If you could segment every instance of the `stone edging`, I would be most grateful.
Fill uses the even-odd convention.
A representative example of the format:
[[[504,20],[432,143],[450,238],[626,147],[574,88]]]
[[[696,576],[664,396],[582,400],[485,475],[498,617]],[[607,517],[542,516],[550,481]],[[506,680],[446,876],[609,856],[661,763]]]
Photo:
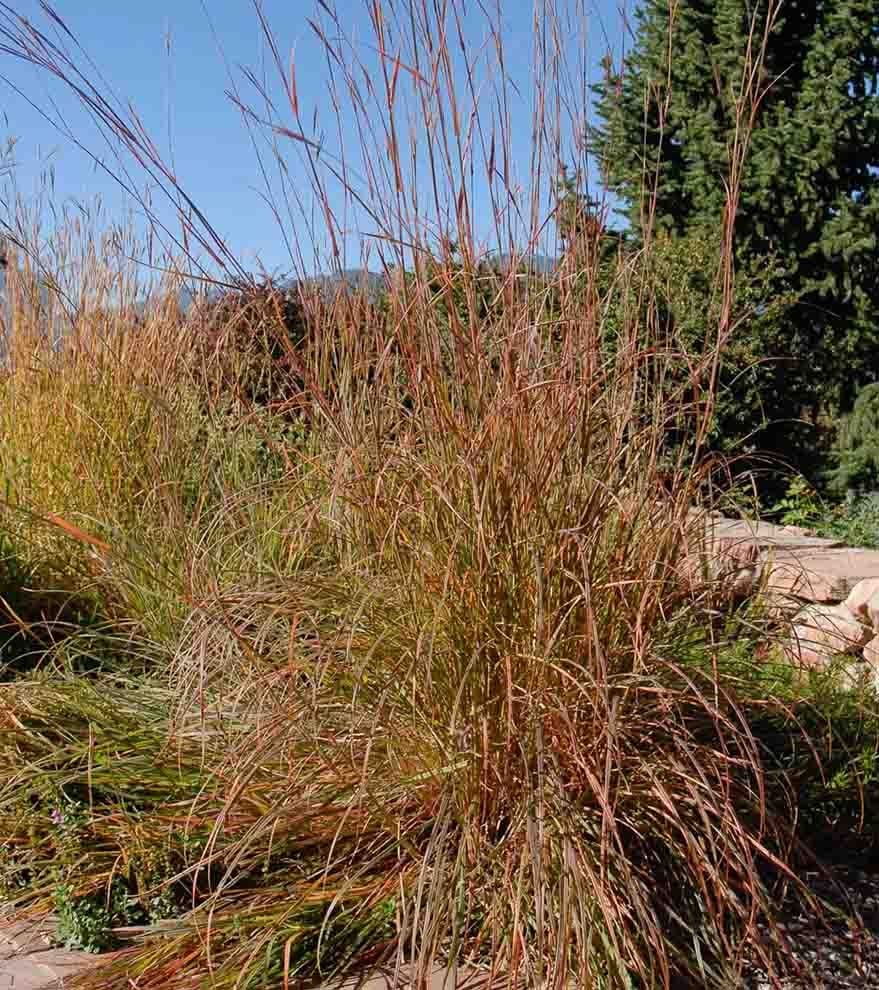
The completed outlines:
[[[844,653],[856,661],[844,674],[852,688],[866,680],[879,688],[879,551],[847,547],[839,541],[815,536],[804,529],[727,518],[710,514],[705,516],[705,543],[702,551],[710,576],[728,578],[738,598],[760,591],[791,627],[782,647],[788,660],[804,668],[822,669],[836,656]]]
[[[49,930],[34,923],[4,923],[0,917],[0,990],[59,990],[65,986],[69,977],[95,964],[96,956],[86,953],[53,948]]]

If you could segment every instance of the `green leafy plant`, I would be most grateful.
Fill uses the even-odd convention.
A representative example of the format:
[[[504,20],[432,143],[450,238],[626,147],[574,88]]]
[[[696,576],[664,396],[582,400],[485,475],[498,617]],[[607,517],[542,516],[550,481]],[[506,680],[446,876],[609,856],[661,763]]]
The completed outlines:
[[[95,953],[103,952],[118,946],[118,940],[113,932],[114,928],[126,923],[128,919],[128,896],[121,882],[114,882],[109,891],[100,891],[89,894],[76,894],[73,885],[60,881],[55,888],[54,894],[57,919],[57,938],[65,947]]]
[[[874,495],[852,495],[843,502],[834,504],[821,498],[815,489],[803,477],[794,477],[788,484],[785,496],[773,505],[770,510],[781,524],[807,528],[819,536],[838,540],[846,546],[868,548],[879,546],[879,499]]]
[[[776,514],[781,524],[786,526],[809,527],[814,526],[822,517],[825,513],[816,491],[802,476],[795,476],[788,483],[785,495],[771,507],[771,511]]]
[[[111,929],[125,922],[126,914],[126,897],[121,882],[114,880],[108,889],[86,893],[77,891],[76,877],[85,872],[83,860],[89,859],[90,817],[87,807],[80,802],[62,799],[48,812],[57,862],[49,870],[55,880],[53,892],[54,906],[57,917],[57,938],[65,947],[98,953],[117,945]]]

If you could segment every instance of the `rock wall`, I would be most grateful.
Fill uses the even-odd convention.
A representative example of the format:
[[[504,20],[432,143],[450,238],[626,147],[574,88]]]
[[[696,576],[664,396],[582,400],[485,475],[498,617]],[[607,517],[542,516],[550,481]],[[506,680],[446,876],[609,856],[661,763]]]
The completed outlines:
[[[841,542],[817,537],[802,529],[731,519],[707,513],[704,517],[705,541],[699,553],[712,561],[712,572],[727,576],[735,593],[741,596],[760,593],[790,628],[783,640],[783,651],[789,660],[804,668],[823,669],[840,654],[853,658],[844,675],[853,687],[866,681],[879,688],[879,551],[845,547]]]

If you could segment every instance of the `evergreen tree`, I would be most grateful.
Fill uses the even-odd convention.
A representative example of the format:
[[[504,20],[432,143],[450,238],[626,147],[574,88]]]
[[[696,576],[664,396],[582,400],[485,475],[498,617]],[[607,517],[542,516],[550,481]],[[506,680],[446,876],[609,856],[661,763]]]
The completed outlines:
[[[879,11],[874,0],[784,0],[770,29],[761,87],[766,89],[756,114],[735,224],[737,260],[742,270],[754,271],[770,259],[775,275],[771,292],[793,291],[797,299],[783,322],[772,321],[757,349],[764,362],[758,370],[766,417],[775,422],[756,435],[762,447],[792,455],[802,468],[810,465],[792,449],[791,421],[805,414],[816,423],[821,412],[835,416],[850,409],[859,387],[879,377],[879,51]],[[596,86],[601,123],[593,137],[606,184],[621,198],[635,235],[640,230],[655,191],[655,226],[676,235],[719,227],[725,204],[730,145],[736,126],[736,98],[745,63],[750,17],[757,11],[757,43],[766,23],[768,0],[644,0],[638,13],[635,43],[619,72],[606,60],[604,82]]]
[[[831,486],[838,491],[862,488],[876,489],[879,484],[879,384],[870,384],[859,393],[852,412],[841,424],[835,457],[838,463],[831,475]]]

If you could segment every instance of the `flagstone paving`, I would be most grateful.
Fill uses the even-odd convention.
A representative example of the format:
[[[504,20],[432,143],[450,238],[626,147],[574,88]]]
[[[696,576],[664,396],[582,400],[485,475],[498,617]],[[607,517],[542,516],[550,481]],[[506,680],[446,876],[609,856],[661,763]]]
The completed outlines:
[[[95,964],[96,956],[83,952],[73,952],[52,947],[50,936],[51,926],[32,923],[4,924],[0,919],[0,990],[60,990],[67,985],[67,978]]]
[[[762,578],[769,593],[798,598],[805,601],[826,603],[843,601],[859,581],[869,578],[879,578],[879,551],[846,547],[840,541],[813,536],[805,529],[717,517],[708,517],[706,521],[706,536],[709,547],[712,543],[726,553],[734,546],[742,558],[746,549],[752,548],[754,556],[755,578]]]

